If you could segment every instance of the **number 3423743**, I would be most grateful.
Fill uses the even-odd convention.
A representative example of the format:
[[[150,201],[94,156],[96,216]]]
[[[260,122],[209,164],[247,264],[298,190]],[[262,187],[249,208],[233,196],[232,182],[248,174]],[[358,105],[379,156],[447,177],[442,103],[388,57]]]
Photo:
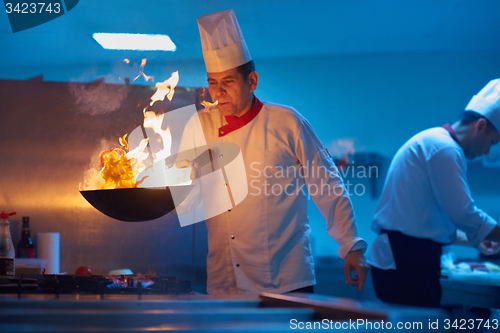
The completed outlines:
[[[61,10],[61,5],[58,1],[54,3],[15,3],[17,4],[7,3],[5,5],[7,14],[13,13],[24,14],[32,14],[39,13],[37,14],[46,13],[53,13],[58,14]]]
[[[457,330],[466,329],[473,330],[481,328],[485,328],[490,329],[497,330],[499,326],[498,319],[493,319],[490,321],[489,319],[485,320],[481,319],[456,319],[453,321],[446,319],[444,322],[444,328],[449,329],[453,328]]]

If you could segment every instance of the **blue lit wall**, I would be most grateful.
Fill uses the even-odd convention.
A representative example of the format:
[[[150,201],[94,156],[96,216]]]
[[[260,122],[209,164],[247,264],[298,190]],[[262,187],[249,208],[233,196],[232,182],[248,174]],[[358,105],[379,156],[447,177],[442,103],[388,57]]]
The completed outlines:
[[[260,99],[293,106],[309,120],[325,146],[330,147],[339,139],[353,140],[356,152],[374,152],[390,159],[401,145],[414,134],[423,129],[454,121],[472,96],[491,79],[500,76],[500,54],[483,52],[438,52],[434,53],[402,53],[285,59],[255,59],[260,79],[256,94]],[[119,83],[120,63],[46,68],[42,70],[27,66],[15,72],[16,77],[28,78],[42,73],[48,81],[91,81],[104,76],[107,82]],[[158,81],[166,79],[172,71],[180,70],[180,86],[206,86],[204,67],[200,60],[181,63],[147,63],[145,71],[148,75],[154,75]],[[361,236],[372,242],[376,235],[370,230],[371,218],[378,202],[370,196],[370,182],[363,181],[367,193],[352,196]],[[339,246],[325,232],[325,221],[311,201],[310,218],[313,230],[314,253],[318,256],[335,256]],[[471,176],[472,193],[479,206],[496,218],[500,218],[500,213],[495,206],[500,192],[485,190],[485,181],[490,175],[476,171]],[[14,74],[4,71],[4,77],[8,78]],[[490,154],[499,154],[498,146]],[[131,78],[136,72],[126,73]],[[136,83],[146,84],[141,78]],[[462,253],[463,249],[453,249]]]
[[[180,2],[148,0],[141,1],[142,9],[133,0],[81,1],[68,15],[12,37],[6,16],[0,16],[0,44],[3,48],[0,57],[0,79],[25,79],[43,74],[46,81],[65,81],[88,82],[104,77],[106,83],[122,83],[124,78],[135,78],[139,69],[124,65],[122,52],[102,50],[90,37],[95,30],[138,32],[172,32],[172,38],[178,45],[177,53],[164,55],[143,53],[129,58],[136,63],[153,55],[146,65],[145,73],[162,82],[174,71],[180,70],[179,86],[202,86],[206,84],[195,18],[202,14],[234,8],[246,39],[255,60],[260,79],[257,95],[260,99],[293,106],[308,118],[325,146],[330,148],[340,139],[352,140],[356,152],[371,152],[381,154],[389,160],[405,141],[420,130],[454,120],[470,99],[489,80],[500,76],[499,19],[500,2],[495,0],[468,1],[456,0],[421,0],[417,2],[391,0],[325,1],[272,1],[258,0],[250,2]],[[500,198],[497,191],[488,187],[495,172],[483,174],[479,171],[470,176],[472,192],[478,204],[497,219],[500,215],[495,205]],[[370,196],[370,183],[366,182],[367,194],[352,197],[361,235],[371,243],[376,236],[369,229],[377,201]],[[311,203],[310,217],[313,228],[314,253],[319,256],[334,256],[338,245],[326,234],[324,220]],[[137,84],[149,84],[138,78]],[[492,154],[500,152],[498,148],[492,150]],[[164,6],[150,6],[159,3]]]
[[[500,54],[490,53],[449,53],[365,55],[309,59],[277,60],[262,61],[257,63],[261,81],[257,93],[261,98],[293,106],[309,119],[323,143],[329,147],[333,141],[343,138],[352,139],[357,152],[376,152],[390,159],[404,142],[417,132],[429,127],[439,126],[447,122],[453,122],[469,101],[489,80],[500,76]],[[500,217],[497,203],[500,198],[500,191],[487,188],[490,178],[498,180],[496,172],[474,171],[470,176],[472,193],[478,205],[496,219]],[[361,235],[371,243],[376,235],[370,230],[371,220],[378,201],[369,197],[370,183],[357,179],[368,189],[366,194],[352,196]],[[313,229],[314,249],[318,256],[334,255],[338,248],[336,244],[325,232],[325,222],[318,210],[311,203],[310,216]],[[467,255],[475,255],[474,250],[465,252],[465,248],[453,247],[453,251]],[[497,146],[490,154],[497,154],[500,150]]]

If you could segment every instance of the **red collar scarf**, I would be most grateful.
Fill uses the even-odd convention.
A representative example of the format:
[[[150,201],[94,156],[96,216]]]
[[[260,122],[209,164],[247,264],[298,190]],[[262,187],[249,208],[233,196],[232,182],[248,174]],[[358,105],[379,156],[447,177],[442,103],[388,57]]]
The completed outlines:
[[[455,141],[459,144],[461,144],[460,143],[456,135],[455,131],[454,131],[449,123],[446,123],[446,124],[442,126],[445,130],[446,129],[454,140]]]
[[[240,117],[232,116],[225,116],[225,119],[228,124],[219,128],[219,137],[222,137],[244,126],[253,120],[258,114],[263,107],[263,103],[254,96],[254,101],[251,107],[245,114]]]

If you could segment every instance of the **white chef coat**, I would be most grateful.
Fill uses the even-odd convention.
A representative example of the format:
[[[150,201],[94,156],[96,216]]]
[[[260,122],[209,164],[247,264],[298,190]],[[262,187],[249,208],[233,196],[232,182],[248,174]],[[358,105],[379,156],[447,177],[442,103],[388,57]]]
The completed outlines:
[[[477,247],[496,225],[496,221],[476,206],[471,196],[466,175],[467,162],[462,148],[451,136],[445,128],[439,127],[423,131],[414,136],[399,149],[391,163],[380,201],[375,213],[372,229],[379,234],[382,229],[397,231],[409,236],[428,239],[443,244],[450,244],[455,241],[457,228],[465,232],[471,245]],[[397,269],[386,234],[380,234],[371,247],[367,262],[371,265],[381,269]]]
[[[204,134],[192,129],[200,128],[190,122],[184,132],[180,150],[207,142],[210,147],[210,142],[232,142],[240,146],[243,157],[249,190],[245,199],[231,210],[207,220],[209,254],[207,258],[207,290],[210,294],[233,293],[250,293],[269,291],[281,293],[315,284],[314,266],[309,240],[311,231],[308,221],[306,188],[327,221],[327,231],[340,245],[338,255],[345,259],[350,250],[366,248],[366,242],[358,236],[353,209],[347,191],[336,188],[337,196],[332,189],[336,186],[344,186],[334,163],[305,118],[292,108],[265,102],[257,116],[244,126],[219,138],[219,128],[228,124],[215,106],[198,113]],[[323,195],[314,188],[324,186]],[[320,169],[328,172],[307,172]],[[288,173],[286,167],[296,167]],[[301,171],[307,177],[299,177]],[[184,140],[191,140],[188,145]]]

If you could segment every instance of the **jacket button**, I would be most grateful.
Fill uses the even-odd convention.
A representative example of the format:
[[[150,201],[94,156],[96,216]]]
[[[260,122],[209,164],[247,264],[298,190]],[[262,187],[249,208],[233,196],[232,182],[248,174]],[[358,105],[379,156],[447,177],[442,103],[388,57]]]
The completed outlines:
[[[237,262],[236,267],[240,267],[240,264],[238,263]]]
[[[219,158],[223,158],[223,155],[221,154],[220,153]]]
[[[231,239],[235,239],[235,236],[233,235],[232,234]]]
[[[223,134],[224,134],[224,130],[220,130],[220,133]]]

